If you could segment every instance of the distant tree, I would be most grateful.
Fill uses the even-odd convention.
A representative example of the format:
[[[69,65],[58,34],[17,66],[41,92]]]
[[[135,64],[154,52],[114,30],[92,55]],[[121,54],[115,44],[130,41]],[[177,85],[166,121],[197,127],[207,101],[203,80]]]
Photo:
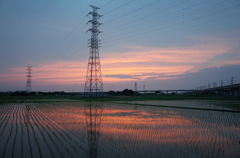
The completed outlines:
[[[13,96],[28,96],[32,94],[29,93],[24,92],[26,91],[22,91],[20,92],[17,91],[10,94]]]
[[[161,93],[161,90],[153,92],[156,94],[158,93]]]
[[[130,89],[131,90],[126,89],[122,91],[122,94],[125,95],[133,95],[134,93],[134,91]]]
[[[109,95],[114,95],[116,93],[112,90],[110,90],[109,93]]]
[[[29,94],[34,95],[36,95],[36,93],[37,92],[33,91]]]

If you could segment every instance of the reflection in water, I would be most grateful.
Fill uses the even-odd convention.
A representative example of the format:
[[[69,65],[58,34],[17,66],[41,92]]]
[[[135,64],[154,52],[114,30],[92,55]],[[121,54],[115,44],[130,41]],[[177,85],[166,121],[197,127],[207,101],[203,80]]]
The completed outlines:
[[[102,103],[88,102],[61,102],[61,103],[41,104],[32,103],[19,105],[15,104],[5,105],[2,109],[0,105],[0,140],[1,144],[0,153],[0,157],[4,158],[21,156],[18,157],[52,157],[56,158],[61,157],[101,158],[108,157],[120,158],[124,157],[131,158],[140,158],[151,157],[155,158],[162,157],[223,157],[239,157],[240,153],[239,147],[240,141],[240,113],[232,112],[223,112],[207,110],[198,110],[179,108],[173,108],[153,106],[146,106],[111,103],[113,102],[104,103],[104,111]],[[212,102],[206,102],[206,104],[187,101],[179,102],[165,102],[161,101],[147,102],[146,100],[145,104],[150,103],[160,105],[179,106],[188,106],[200,108],[211,107]],[[213,108],[217,108],[214,104]]]
[[[86,122],[88,138],[89,152],[89,154],[88,152],[90,158],[96,158],[97,156],[98,144],[100,132],[101,118],[102,113],[103,109],[103,104],[98,102],[86,102],[84,106],[85,110]]]
[[[30,104],[29,103],[25,103],[25,115],[26,117],[24,119],[25,125],[28,126],[30,122],[29,119],[30,111],[29,113],[30,109]]]

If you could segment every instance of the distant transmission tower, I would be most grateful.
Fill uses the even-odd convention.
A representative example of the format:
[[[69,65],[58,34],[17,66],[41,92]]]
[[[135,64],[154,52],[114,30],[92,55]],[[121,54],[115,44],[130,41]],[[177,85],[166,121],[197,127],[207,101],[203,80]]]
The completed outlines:
[[[89,39],[90,49],[88,64],[87,69],[86,80],[85,85],[84,94],[85,98],[87,96],[91,97],[94,96],[102,96],[103,94],[103,86],[102,81],[101,70],[99,54],[99,44],[98,35],[103,32],[98,30],[98,27],[102,24],[98,22],[98,19],[103,15],[99,15],[97,12],[98,7],[90,5],[93,9],[93,11],[88,13],[87,17],[90,13],[92,16],[92,20],[91,20],[86,24],[91,23],[92,23],[92,28],[91,28],[86,32],[91,31],[91,39]]]
[[[27,79],[26,92],[29,93],[31,92],[31,79],[32,75],[30,74],[32,74],[31,70],[32,72],[31,66],[27,66],[27,70],[26,68],[27,72],[26,71],[27,75],[27,77],[26,75]]]

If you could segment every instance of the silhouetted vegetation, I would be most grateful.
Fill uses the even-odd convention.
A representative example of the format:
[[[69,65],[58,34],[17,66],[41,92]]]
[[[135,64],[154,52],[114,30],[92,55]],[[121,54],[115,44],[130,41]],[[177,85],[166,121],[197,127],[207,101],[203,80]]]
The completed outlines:
[[[156,94],[161,93],[161,90],[157,91],[153,92]]]
[[[126,89],[122,91],[123,95],[133,95],[134,94],[133,90],[129,89],[131,90]]]
[[[17,91],[10,94],[13,96],[30,96],[31,94],[32,93],[28,93],[24,91],[19,91],[21,92]]]
[[[108,94],[111,96],[116,96],[117,94],[117,96],[121,95],[130,96],[134,94],[134,91],[130,89],[124,89],[122,92],[118,91],[114,92],[113,90],[110,90]]]

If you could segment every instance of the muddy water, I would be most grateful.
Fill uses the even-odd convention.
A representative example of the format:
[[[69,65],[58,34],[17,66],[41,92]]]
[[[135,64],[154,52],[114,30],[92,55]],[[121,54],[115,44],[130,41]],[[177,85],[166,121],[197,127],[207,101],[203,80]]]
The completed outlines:
[[[122,103],[124,102],[100,103],[95,102],[57,103],[42,104],[32,103],[6,104],[0,107],[0,157],[4,158],[19,157],[27,158],[36,157],[54,157],[59,158],[76,157],[111,157],[118,158],[126,157],[130,158],[149,157],[223,157],[240,157],[240,113],[212,102],[200,102],[196,101],[192,102],[187,101],[173,102],[167,102],[154,101],[150,102],[140,102]],[[143,105],[165,105],[163,106],[145,106]],[[200,110],[205,108],[210,110]],[[182,108],[173,108],[178,106]]]

